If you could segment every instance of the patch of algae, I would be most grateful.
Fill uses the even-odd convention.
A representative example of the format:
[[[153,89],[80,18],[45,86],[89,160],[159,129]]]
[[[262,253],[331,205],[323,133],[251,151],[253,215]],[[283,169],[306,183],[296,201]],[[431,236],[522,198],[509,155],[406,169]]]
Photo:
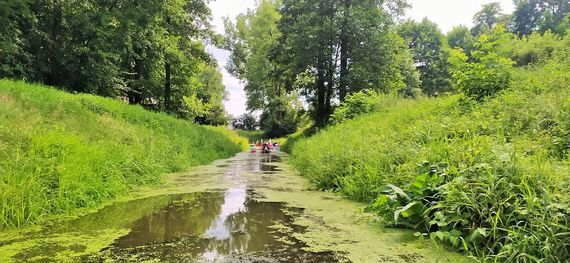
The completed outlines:
[[[353,262],[473,262],[472,260],[461,255],[447,250],[428,240],[419,240],[413,236],[413,232],[409,230],[385,228],[373,220],[375,216],[362,212],[363,204],[347,200],[331,193],[313,191],[307,180],[295,174],[287,163],[282,163],[279,168],[283,171],[274,175],[267,185],[259,187],[257,191],[264,196],[264,201],[275,201],[286,202],[293,206],[304,208],[304,213],[295,219],[295,224],[303,227],[306,231],[294,232],[294,237],[308,244],[307,251],[316,252],[331,251]]]
[[[295,228],[275,225],[272,230],[278,233],[289,233],[306,244],[305,251],[316,252],[333,252],[339,256],[339,261],[364,262],[472,262],[458,253],[449,252],[429,241],[419,241],[407,230],[384,228],[372,220],[375,216],[362,212],[363,204],[349,201],[335,194],[314,191],[306,179],[296,174],[286,162],[287,155],[279,155],[280,161],[268,158],[264,161],[277,167],[270,175],[259,169],[259,160],[247,154],[239,154],[234,158],[215,162],[211,165],[193,169],[189,172],[168,175],[164,177],[163,184],[158,187],[139,188],[129,195],[96,209],[83,211],[75,216],[89,214],[88,217],[71,220],[53,221],[45,228],[34,227],[17,231],[0,233],[0,262],[8,262],[21,259],[29,261],[52,261],[65,262],[78,261],[85,255],[96,253],[108,247],[120,237],[127,235],[134,221],[173,200],[167,196],[185,193],[201,192],[218,189],[226,189],[237,186],[254,190],[256,200],[273,202],[286,202],[290,207],[303,208],[303,213],[295,215]],[[129,204],[129,201],[144,200],[136,205]]]
[[[7,230],[0,232],[0,262],[17,262],[21,261],[34,262],[80,262],[82,256],[97,253],[103,249],[109,247],[117,239],[128,234],[133,223],[140,218],[153,212],[171,201],[173,197],[179,194],[198,192],[225,187],[221,178],[212,175],[218,173],[223,174],[222,169],[212,165],[196,168],[192,171],[184,173],[165,175],[164,183],[160,186],[136,188],[130,195],[124,196],[93,209],[83,209],[73,214],[49,218],[45,221],[43,226],[31,226],[17,230]]]
[[[0,246],[0,258],[5,262],[17,261],[42,262],[75,262],[79,257],[97,252],[107,247],[113,243],[115,239],[128,233],[129,229],[104,229],[93,233],[71,232],[51,235],[27,239],[21,242],[16,242]]]

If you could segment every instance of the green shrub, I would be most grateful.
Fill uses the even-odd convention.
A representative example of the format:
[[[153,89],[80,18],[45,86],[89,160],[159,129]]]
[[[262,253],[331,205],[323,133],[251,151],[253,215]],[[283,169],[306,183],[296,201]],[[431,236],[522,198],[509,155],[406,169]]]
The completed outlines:
[[[154,184],[160,181],[160,174],[178,171],[197,165],[208,163],[216,159],[228,157],[248,147],[245,140],[221,127],[210,127],[200,126],[160,113],[149,112],[138,106],[130,106],[122,102],[90,95],[74,95],[41,86],[0,79],[0,228],[14,228],[39,222],[51,215],[68,213],[80,208],[93,207],[124,193],[137,186]]]
[[[512,79],[512,68],[514,63],[511,59],[501,56],[497,50],[497,45],[499,45],[504,34],[504,30],[499,27],[493,31],[492,35],[483,34],[475,45],[476,49],[471,52],[472,56],[471,61],[461,50],[455,49],[451,51],[451,55],[449,59],[452,75],[457,84],[457,88],[465,94],[469,98],[480,102],[489,97],[493,96],[502,90],[508,87]]]
[[[337,124],[364,114],[367,114],[372,112],[376,103],[378,95],[375,91],[363,92],[361,91],[348,95],[345,101],[337,108],[331,116],[331,120],[333,124]]]

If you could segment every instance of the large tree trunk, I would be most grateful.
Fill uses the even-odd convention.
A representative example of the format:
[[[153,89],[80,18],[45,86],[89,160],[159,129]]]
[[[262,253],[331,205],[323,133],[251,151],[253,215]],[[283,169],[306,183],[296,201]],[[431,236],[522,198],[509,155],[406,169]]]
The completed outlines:
[[[326,115],[326,88],[325,81],[326,83],[325,74],[324,70],[325,71],[324,67],[321,63],[319,66],[318,72],[317,87],[317,97],[316,114],[317,126],[323,126],[325,125],[327,116]]]
[[[60,65],[59,58],[59,52],[61,48],[62,44],[61,31],[61,26],[63,18],[62,10],[62,6],[59,0],[53,0],[53,16],[52,18],[50,32],[53,43],[52,49],[48,51],[50,55],[48,57],[48,61],[47,63],[49,70],[46,77],[46,84],[54,86],[58,85],[60,80],[59,77],[60,70],[59,65]]]
[[[349,37],[348,34],[349,29],[348,28],[349,12],[351,4],[351,0],[344,0],[344,15],[342,27],[341,31],[340,48],[340,63],[339,98],[342,103],[345,99],[348,93],[348,58],[349,49],[348,42]]]
[[[329,70],[327,78],[326,93],[324,108],[324,121],[326,124],[329,120],[330,116],[332,113],[331,100],[334,95],[334,74],[337,63],[333,61],[330,61],[331,65],[329,66]]]
[[[171,110],[171,95],[172,91],[171,84],[171,66],[170,62],[168,58],[168,55],[165,49],[165,74],[164,95],[164,110],[168,112],[169,111]],[[167,15],[166,20],[166,26],[168,32],[170,30],[170,26],[171,20]]]
[[[132,104],[139,104],[143,101],[142,94],[142,90],[141,81],[143,77],[143,68],[142,53],[142,49],[139,47],[135,47],[134,50],[135,55],[134,56],[134,68],[136,84],[135,87],[131,87],[131,89],[128,94],[129,98],[129,103]]]
[[[164,96],[164,109],[165,111],[169,111],[171,107],[171,91],[172,93],[171,84],[171,64],[167,61],[165,64],[165,77]]]

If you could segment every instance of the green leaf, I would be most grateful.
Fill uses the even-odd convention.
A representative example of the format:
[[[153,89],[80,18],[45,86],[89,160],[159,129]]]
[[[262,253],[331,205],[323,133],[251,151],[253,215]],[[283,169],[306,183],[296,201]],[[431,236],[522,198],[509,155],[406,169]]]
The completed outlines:
[[[397,195],[403,197],[408,200],[412,199],[400,188],[394,185],[390,184],[386,185],[393,190]]]
[[[394,218],[395,222],[397,222],[400,215],[401,215],[406,218],[407,218],[415,214],[415,213],[416,212],[411,209],[418,203],[416,202],[412,202],[394,212]]]

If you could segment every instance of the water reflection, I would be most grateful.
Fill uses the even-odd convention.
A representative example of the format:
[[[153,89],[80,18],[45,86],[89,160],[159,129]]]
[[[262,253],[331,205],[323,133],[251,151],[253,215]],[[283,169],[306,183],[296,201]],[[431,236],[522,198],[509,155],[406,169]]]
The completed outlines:
[[[334,261],[332,255],[327,253],[311,253],[303,250],[304,244],[291,235],[296,231],[303,231],[300,227],[293,225],[293,219],[301,213],[303,209],[287,207],[284,203],[272,202],[260,202],[250,197],[252,193],[240,187],[223,192],[181,196],[160,210],[137,221],[128,235],[122,237],[104,252],[105,257],[96,260],[109,259],[131,261],[157,259],[165,261],[174,261],[197,260],[202,262],[235,261],[236,257],[250,261],[262,258],[280,259],[284,258],[299,259],[310,262]]]
[[[245,230],[246,220],[244,217],[239,217],[236,215],[246,212],[245,202],[246,202],[246,189],[230,189],[225,193],[224,202],[221,207],[220,215],[213,221],[211,226],[205,231],[204,238],[209,239],[208,246],[201,257],[209,261],[213,261],[230,253],[247,251],[247,245],[251,237]]]
[[[219,170],[206,176],[211,177],[218,176],[234,187],[226,190],[213,190],[209,192],[163,195],[114,204],[81,218],[59,224],[42,232],[41,236],[36,238],[38,244],[21,250],[13,259],[21,261],[58,261],[62,258],[67,258],[68,251],[85,252],[79,261],[86,262],[136,262],[147,261],[180,262],[337,262],[332,253],[319,253],[307,252],[303,248],[307,245],[295,238],[293,234],[304,231],[302,227],[297,226],[292,222],[304,211],[279,202],[262,202],[255,199],[256,193],[246,189],[254,187],[256,180],[270,180],[272,176],[268,175],[280,171],[278,164],[280,158],[272,153],[262,155],[243,155],[218,165]],[[79,239],[84,236],[90,237],[84,241],[104,240],[96,249],[112,244],[100,251],[91,253],[88,244]],[[63,236],[78,237],[79,243],[72,246],[60,244],[58,238]],[[198,177],[187,177],[182,182],[199,183]]]

